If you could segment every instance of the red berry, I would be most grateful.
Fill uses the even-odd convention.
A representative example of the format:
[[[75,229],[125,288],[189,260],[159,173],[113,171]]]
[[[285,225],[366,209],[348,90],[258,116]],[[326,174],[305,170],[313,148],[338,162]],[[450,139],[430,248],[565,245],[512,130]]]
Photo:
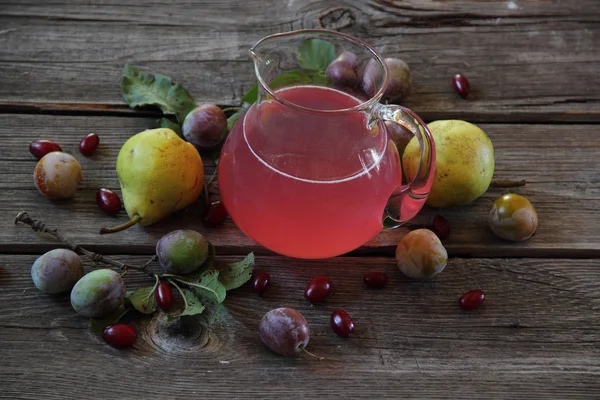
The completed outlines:
[[[459,94],[462,98],[466,98],[466,97],[470,91],[470,85],[467,79],[467,78],[462,75],[458,74],[456,74],[453,78],[453,87],[457,94]]]
[[[363,280],[366,285],[373,288],[382,288],[386,286],[388,281],[388,277],[383,272],[373,271],[364,275]]]
[[[131,347],[135,342],[137,338],[137,332],[135,328],[127,324],[121,323],[110,325],[104,328],[102,335],[103,340],[108,344],[112,346],[119,347]]]
[[[318,303],[322,302],[330,295],[331,291],[331,283],[328,277],[324,276],[318,276],[313,279],[308,285],[305,290],[304,296],[309,302],[314,303]]]
[[[262,272],[258,273],[254,279],[253,284],[253,292],[258,293],[256,294],[261,295],[265,292],[269,285],[270,281],[270,275],[266,272]]]
[[[467,311],[471,311],[476,309],[481,306],[485,299],[485,294],[480,290],[473,290],[466,293],[461,296],[459,300],[459,304],[460,308]]]
[[[354,323],[352,319],[344,310],[338,310],[333,312],[330,319],[330,323],[333,331],[339,336],[344,337],[348,337],[354,331],[355,327]]]
[[[57,144],[51,141],[45,140],[37,140],[30,143],[29,148],[30,153],[39,160],[47,154],[51,152],[62,151],[61,147]]]
[[[99,139],[98,135],[94,133],[90,133],[82,139],[79,145],[79,150],[83,155],[88,156],[92,155],[98,146],[99,144]]]
[[[120,210],[122,205],[120,197],[114,192],[108,189],[102,188],[96,192],[96,200],[98,205],[105,213],[109,215],[113,215],[117,214]]]
[[[448,238],[451,232],[450,226],[448,222],[444,217],[440,215],[436,215],[433,219],[432,224],[432,231],[437,235],[439,239],[444,239]]]
[[[158,307],[165,311],[171,309],[173,305],[173,292],[171,286],[168,282],[162,281],[157,285],[157,287],[154,294]]]
[[[224,205],[221,201],[215,201],[210,204],[206,215],[203,220],[204,225],[211,228],[214,228],[222,224],[225,220],[227,216],[227,212]]]

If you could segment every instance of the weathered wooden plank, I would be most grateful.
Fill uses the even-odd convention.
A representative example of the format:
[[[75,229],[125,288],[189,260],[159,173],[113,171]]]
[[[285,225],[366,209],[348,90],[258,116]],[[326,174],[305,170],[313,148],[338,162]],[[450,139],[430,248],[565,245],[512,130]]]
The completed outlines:
[[[118,182],[114,166],[119,149],[128,137],[155,124],[155,120],[144,118],[0,115],[0,217],[6,224],[0,235],[0,252],[39,252],[56,246],[50,238],[35,235],[26,227],[10,225],[18,211],[28,210],[33,218],[42,218],[51,226],[62,230],[75,240],[89,246],[102,246],[104,251],[127,253],[151,253],[157,240],[166,233],[174,229],[187,228],[200,230],[222,251],[240,254],[252,250],[264,251],[247,238],[229,221],[220,229],[207,229],[202,226],[194,209],[174,216],[163,222],[147,228],[136,227],[119,234],[101,236],[96,233],[101,225],[112,225],[125,219],[124,211],[116,218],[106,216],[95,205],[95,191],[102,186],[118,190]],[[493,200],[508,190],[492,189],[470,206],[438,211],[451,222],[453,232],[445,244],[451,254],[490,256],[559,256],[582,257],[597,256],[600,252],[600,239],[597,224],[600,219],[600,161],[597,156],[600,146],[600,139],[595,125],[480,124],[494,142],[496,153],[496,178],[525,179],[529,182],[526,187],[515,190],[529,198],[536,207],[540,218],[538,232],[529,242],[513,244],[497,239],[487,227],[487,214]],[[52,202],[42,197],[33,186],[32,177],[35,161],[28,153],[28,142],[41,138],[55,140],[63,146],[63,150],[74,154],[82,163],[84,179],[74,199],[63,202]],[[391,255],[406,228],[381,233],[359,251]],[[97,153],[90,159],[79,155],[77,146],[81,138],[91,131],[100,134],[101,144]],[[437,211],[429,208],[416,219],[418,223],[427,222]],[[206,167],[209,174],[213,167]]]
[[[231,292],[225,302],[230,314],[209,328],[199,319],[181,327],[166,327],[163,316],[136,320],[139,337],[134,349],[119,351],[109,347],[87,330],[87,321],[73,313],[67,296],[44,296],[32,286],[29,270],[35,255],[0,257],[0,314],[1,396],[13,399],[39,398],[52,399],[79,397],[134,399],[185,398],[329,398],[344,396],[355,398],[407,398],[474,397],[523,399],[536,398],[598,398],[600,394],[600,322],[598,288],[600,277],[597,260],[514,259],[451,259],[445,271],[429,283],[410,281],[398,271],[392,258],[340,258],[324,261],[303,261],[272,257],[257,257],[257,269],[270,272],[273,284],[263,298],[254,295],[247,286]],[[302,312],[311,326],[310,350],[326,358],[322,362],[307,358],[291,359],[274,355],[262,345],[256,329],[264,312],[280,306],[290,306]],[[323,274],[332,278],[334,292],[324,305],[311,306],[302,297],[303,288],[312,277]],[[358,330],[349,340],[336,337],[329,327],[329,314],[340,307],[352,315]],[[455,301],[465,291],[478,287],[486,291],[487,301],[478,312],[462,312]],[[387,289],[371,290],[362,285],[362,274],[373,269],[384,271],[391,278]],[[129,287],[150,284],[149,279],[131,272],[124,277]],[[115,256],[126,263],[141,264],[145,257]],[[239,257],[224,257],[222,261],[233,261]]]
[[[600,83],[595,66],[599,63],[598,40],[599,3],[591,0],[574,5],[558,1],[489,3],[468,1],[447,3],[404,3],[347,1],[336,7],[325,1],[299,2],[274,2],[254,0],[241,5],[236,2],[202,2],[148,6],[140,13],[141,3],[95,2],[86,6],[62,3],[9,2],[0,13],[0,58],[0,103],[35,103],[44,110],[57,108],[56,103],[67,103],[74,109],[100,103],[123,112],[118,83],[123,64],[127,62],[170,75],[185,85],[201,101],[223,104],[235,103],[255,81],[246,51],[254,42],[267,34],[301,28],[332,28],[355,35],[369,42],[386,56],[398,56],[406,59],[413,71],[414,89],[406,104],[427,118],[456,118],[496,121],[600,121],[599,93],[595,89]],[[461,99],[451,90],[450,78],[456,72],[466,73],[474,90],[468,102]]]
[[[37,0],[1,0],[2,15],[33,19],[37,18],[73,20],[142,23],[156,25],[174,25],[174,21],[181,25],[194,25],[204,23],[203,27],[209,30],[220,30],[236,24],[240,28],[258,25],[275,25],[278,19],[288,20],[291,28],[306,27],[300,23],[308,16],[322,18],[321,24],[339,25],[344,22],[376,17],[380,18],[399,17],[414,24],[438,23],[450,20],[456,24],[468,25],[480,19],[482,23],[507,23],[503,19],[546,17],[565,19],[576,17],[594,17],[600,15],[600,8],[594,0],[584,0],[576,2],[524,0],[512,3],[492,2],[481,0],[460,0],[449,2],[411,0],[397,1],[376,0],[362,1],[345,0],[332,7],[321,0],[285,2],[271,2],[263,0],[252,0],[237,4],[235,10],[231,10],[232,3],[225,1],[198,1],[174,0],[168,3],[158,0],[131,0],[125,3],[117,0],[102,0],[86,1],[84,5],[77,1],[51,0],[41,2]],[[244,21],[232,20],[230,12],[249,17]],[[491,18],[501,18],[501,20],[487,21]]]

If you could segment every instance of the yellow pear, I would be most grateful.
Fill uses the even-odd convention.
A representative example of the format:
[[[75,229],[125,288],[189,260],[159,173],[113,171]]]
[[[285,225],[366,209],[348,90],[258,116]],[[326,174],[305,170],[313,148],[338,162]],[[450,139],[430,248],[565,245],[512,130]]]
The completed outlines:
[[[150,225],[194,203],[201,193],[204,182],[204,173],[202,160],[196,148],[182,139],[172,129],[160,128],[143,131],[135,135],[126,141],[118,154],[116,168],[122,191],[124,206],[131,220],[126,224],[113,228],[102,228],[100,233],[111,233],[125,229],[137,223],[144,226]]]
[[[431,207],[449,207],[465,205],[470,203],[485,193],[491,182],[494,170],[494,151],[492,143],[483,130],[471,123],[460,120],[438,120],[427,125],[432,134],[436,148],[436,166],[433,184],[427,202]],[[417,172],[420,151],[420,147],[416,137],[413,137],[405,149],[402,160],[405,173],[409,180],[413,180]]]

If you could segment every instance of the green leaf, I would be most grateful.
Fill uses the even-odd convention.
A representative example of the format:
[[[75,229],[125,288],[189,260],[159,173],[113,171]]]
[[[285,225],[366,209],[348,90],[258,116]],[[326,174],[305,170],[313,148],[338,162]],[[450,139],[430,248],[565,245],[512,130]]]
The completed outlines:
[[[181,137],[183,137],[182,129],[180,124],[174,122],[167,118],[164,117],[159,120],[159,126],[162,128],[167,128],[172,130],[176,133]]]
[[[258,97],[258,84],[255,84],[241,99],[242,103],[247,103],[251,104],[257,101]]]
[[[312,82],[310,75],[300,70],[292,70],[276,77],[269,83],[269,87],[273,90],[276,90],[286,86],[289,86],[301,84],[308,84]]]
[[[312,79],[312,83],[316,85],[329,86],[333,85],[333,79],[327,76],[323,73],[322,72],[318,72],[313,75]]]
[[[107,326],[119,322],[124,315],[130,310],[123,305],[122,303],[117,310],[108,316],[101,319],[90,319],[90,324],[89,326],[91,331],[95,333],[100,333]]]
[[[250,253],[241,261],[229,264],[227,267],[219,270],[219,281],[222,283],[226,290],[231,290],[240,287],[251,279],[254,265],[254,254]]]
[[[124,68],[121,84],[123,97],[130,107],[157,106],[162,110],[164,114],[175,115],[179,123],[182,124],[187,114],[196,107],[195,101],[188,92],[188,91],[179,84],[172,82],[171,78],[160,74],[153,74],[142,71],[132,65],[126,64]]]
[[[226,289],[220,282],[218,278],[219,276],[219,271],[215,270],[204,271],[199,282],[190,281],[177,278],[173,278],[183,284],[184,284],[200,298],[205,298],[215,303],[222,303],[226,296]]]
[[[208,320],[208,324],[212,324],[222,319],[229,314],[229,312],[227,308],[224,304],[220,303],[209,308],[210,312],[210,316]]]
[[[242,114],[247,108],[248,107],[244,107],[238,111],[227,118],[227,132],[230,132],[233,126],[237,121]]]
[[[187,289],[181,289],[180,293],[182,294],[184,300],[185,306],[184,310],[179,314],[174,315],[170,313],[167,317],[168,321],[184,316],[188,316],[199,315],[205,310],[205,306],[201,302],[197,296],[191,291]]]
[[[314,72],[319,71],[324,72],[328,66],[335,58],[335,49],[332,43],[319,39],[307,39],[297,48],[297,56],[300,66],[307,71]]]
[[[155,286],[151,286],[138,289],[134,291],[129,291],[126,295],[126,300],[138,311],[144,314],[151,314],[157,310],[157,304],[154,295]]]

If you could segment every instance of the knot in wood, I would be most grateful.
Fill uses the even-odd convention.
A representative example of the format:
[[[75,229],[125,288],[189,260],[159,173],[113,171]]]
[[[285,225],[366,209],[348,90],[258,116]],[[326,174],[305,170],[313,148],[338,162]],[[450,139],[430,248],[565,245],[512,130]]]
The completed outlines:
[[[319,21],[322,28],[326,29],[335,30],[344,28],[349,27],[355,24],[356,18],[354,14],[350,9],[342,8],[341,7],[328,10],[319,16]]]
[[[204,316],[194,316],[178,319],[172,322],[167,320],[167,317],[161,313],[152,318],[148,324],[146,332],[148,342],[152,344],[158,349],[172,355],[175,354],[182,356],[199,354],[197,352],[211,352],[216,350],[218,346],[218,342],[211,338],[210,328]]]

